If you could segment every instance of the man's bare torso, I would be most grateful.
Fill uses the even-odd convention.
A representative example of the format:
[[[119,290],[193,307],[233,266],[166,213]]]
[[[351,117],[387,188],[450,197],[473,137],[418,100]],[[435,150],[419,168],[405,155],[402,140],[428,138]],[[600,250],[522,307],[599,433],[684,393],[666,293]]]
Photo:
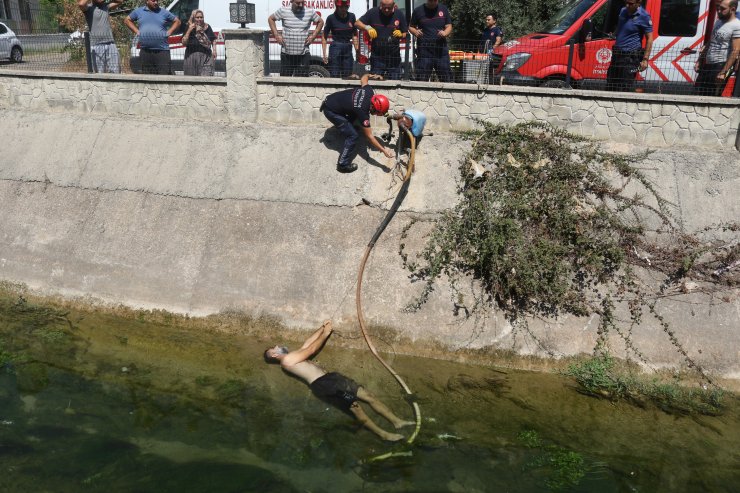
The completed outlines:
[[[301,378],[309,385],[318,378],[326,374],[324,370],[315,364],[309,361],[303,361],[291,366],[281,366],[284,370]]]

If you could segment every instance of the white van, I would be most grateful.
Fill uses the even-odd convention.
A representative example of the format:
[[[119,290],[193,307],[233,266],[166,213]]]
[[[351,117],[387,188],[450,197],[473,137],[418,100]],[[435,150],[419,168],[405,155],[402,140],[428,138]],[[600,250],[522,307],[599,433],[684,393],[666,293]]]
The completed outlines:
[[[167,10],[179,18],[181,22],[180,31],[169,38],[173,70],[178,74],[182,74],[185,48],[182,42],[182,35],[187,27],[187,23],[193,10],[199,9],[204,11],[205,22],[209,24],[217,35],[217,57],[215,65],[216,75],[225,75],[225,48],[223,38],[220,33],[224,29],[232,29],[240,27],[230,22],[229,7],[236,0],[175,0],[167,6]],[[251,29],[269,31],[268,17],[282,6],[290,7],[290,0],[253,0],[248,3],[255,3],[255,23],[246,25]],[[320,37],[310,46],[311,58],[310,76],[328,77],[329,73],[322,63],[322,53]],[[305,0],[305,7],[317,10],[324,20],[335,11],[334,0]],[[280,52],[278,45],[271,38],[270,43],[270,73],[279,72]],[[131,48],[131,67],[136,74],[141,72],[139,57],[138,39],[134,38]],[[368,2],[359,0],[351,2],[349,11],[354,13],[358,18],[366,12]]]

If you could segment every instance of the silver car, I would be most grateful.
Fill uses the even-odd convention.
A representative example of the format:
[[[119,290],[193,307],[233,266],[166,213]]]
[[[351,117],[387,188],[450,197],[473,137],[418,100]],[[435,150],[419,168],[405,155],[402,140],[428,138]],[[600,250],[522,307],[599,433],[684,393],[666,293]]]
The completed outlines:
[[[4,59],[8,59],[13,62],[20,63],[23,57],[23,49],[20,41],[12,30],[4,23],[0,22],[0,60]]]

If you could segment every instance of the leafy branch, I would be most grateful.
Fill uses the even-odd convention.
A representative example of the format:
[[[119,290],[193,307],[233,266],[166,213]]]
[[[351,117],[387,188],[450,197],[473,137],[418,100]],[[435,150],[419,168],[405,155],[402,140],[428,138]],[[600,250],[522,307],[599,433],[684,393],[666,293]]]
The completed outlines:
[[[513,326],[526,326],[528,319],[564,315],[599,316],[596,354],[608,353],[608,335],[614,332],[625,341],[628,350],[646,364],[645,358],[632,337],[633,329],[641,324],[645,313],[652,315],[688,364],[709,380],[702,368],[692,360],[654,306],[671,289],[685,292],[697,289],[722,289],[739,285],[735,270],[740,254],[739,244],[715,238],[707,240],[681,230],[673,214],[675,206],[663,198],[639,166],[649,153],[630,155],[606,152],[598,143],[543,123],[531,122],[508,126],[480,122],[481,128],[461,135],[473,143],[460,166],[459,203],[436,219],[424,247],[413,255],[406,250],[405,240],[414,223],[404,229],[399,251],[412,279],[424,283],[420,293],[406,308],[416,311],[427,301],[441,277],[449,281],[456,310],[470,317],[492,309],[501,309]],[[701,232],[705,237],[712,232],[737,232],[737,224],[724,224]],[[629,313],[629,320],[620,320],[616,313]],[[469,286],[472,279],[472,288],[464,291],[459,286]]]

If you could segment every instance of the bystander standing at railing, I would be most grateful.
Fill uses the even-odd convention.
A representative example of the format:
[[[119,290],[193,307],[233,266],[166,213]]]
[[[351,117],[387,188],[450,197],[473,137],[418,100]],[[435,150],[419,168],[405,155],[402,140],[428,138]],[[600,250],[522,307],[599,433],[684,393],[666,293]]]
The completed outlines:
[[[416,46],[416,62],[415,69],[416,79],[422,81],[428,81],[435,70],[438,78],[441,82],[448,82],[452,80],[450,65],[449,50],[446,39],[452,34],[452,23],[450,14],[446,6],[439,3],[439,0],[427,0],[425,4],[416,8],[412,15],[409,30],[417,39]]]
[[[607,74],[606,90],[630,92],[634,91],[635,79],[638,71],[642,71],[647,68],[653,42],[653,27],[651,17],[641,6],[641,0],[625,0],[625,6],[620,11],[617,25],[616,40],[612,50],[612,58]],[[646,37],[646,45],[644,51],[642,47],[642,37]]]
[[[699,73],[694,87],[694,94],[701,95],[716,96],[720,95],[740,53],[740,21],[735,16],[738,4],[737,0],[721,0],[717,8],[717,19],[714,24],[709,43],[704,46],[695,65],[695,70]]]
[[[181,21],[166,9],[159,7],[159,0],[146,0],[146,5],[135,10],[124,20],[125,24],[135,35],[139,36],[139,41],[141,48],[140,57],[143,74],[151,74],[170,75],[172,72],[170,50],[168,39],[181,25]],[[166,26],[171,23],[169,30]],[[138,28],[135,23],[138,22]]]
[[[483,31],[479,48],[479,52],[487,52],[490,54],[503,42],[503,31],[501,27],[497,25],[497,15],[493,13],[486,16],[485,21],[486,27]]]
[[[191,13],[187,29],[182,38],[182,42],[186,48],[183,66],[184,75],[197,76],[214,76],[215,62],[217,56],[216,47],[216,37],[210,25],[205,22],[203,10],[195,10]]]
[[[120,59],[117,47],[115,43],[110,22],[109,10],[118,8],[123,0],[114,0],[106,4],[104,0],[78,0],[77,5],[85,17],[90,34],[90,50],[92,70],[96,73],[120,73]]]
[[[359,52],[359,45],[357,31],[355,27],[356,15],[348,11],[350,0],[335,0],[335,12],[327,17],[322,36],[322,44],[323,62],[328,65],[331,77],[346,77],[351,74],[354,62],[353,57],[353,47],[355,52]],[[327,56],[327,39],[330,35],[332,39]]]
[[[498,63],[494,63],[495,60],[500,61],[500,57],[494,57],[495,49],[503,43],[503,29],[497,23],[498,18],[497,14],[493,12],[485,17],[485,22],[486,26],[482,34],[479,49],[480,52],[484,52],[489,55],[488,78],[489,83],[494,80],[493,76],[497,67]]]
[[[389,79],[397,80],[401,78],[400,39],[404,38],[408,29],[404,15],[397,8],[393,0],[380,0],[379,7],[370,8],[355,24],[358,29],[366,31],[371,40],[370,73]]]
[[[321,32],[324,22],[315,10],[304,6],[304,0],[291,0],[291,7],[281,7],[267,19],[274,38],[281,46],[281,63],[280,76],[308,76],[310,61],[309,46]],[[277,30],[276,21],[281,21],[283,28],[282,36]],[[317,23],[315,30],[309,35],[309,31],[313,23]]]

